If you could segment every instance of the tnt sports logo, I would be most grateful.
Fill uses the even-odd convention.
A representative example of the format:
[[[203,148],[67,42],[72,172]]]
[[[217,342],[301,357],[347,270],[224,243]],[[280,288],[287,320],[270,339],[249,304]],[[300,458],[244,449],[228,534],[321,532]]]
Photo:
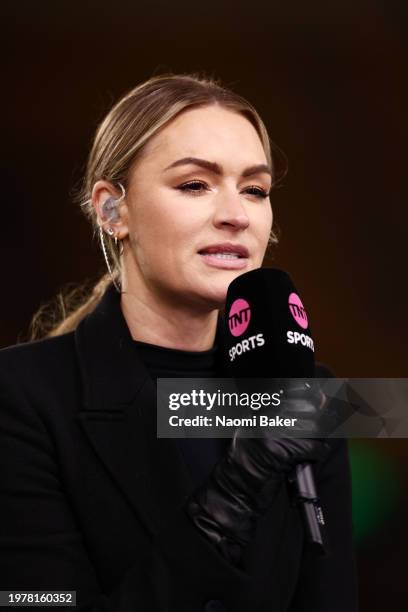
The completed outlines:
[[[229,329],[232,335],[236,337],[241,335],[245,332],[248,327],[250,321],[251,315],[251,310],[249,305],[247,301],[238,297],[233,303],[230,309],[228,319]]]
[[[305,310],[301,301],[299,297],[296,293],[291,293],[288,300],[289,304],[289,309],[293,317],[297,323],[302,329],[306,329],[308,326],[308,318]]]

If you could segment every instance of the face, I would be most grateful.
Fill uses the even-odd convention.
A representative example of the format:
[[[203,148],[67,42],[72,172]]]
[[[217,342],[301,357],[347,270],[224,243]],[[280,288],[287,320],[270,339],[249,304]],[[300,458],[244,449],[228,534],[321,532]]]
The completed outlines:
[[[126,229],[128,240],[125,259],[126,275],[134,291],[146,292],[178,304],[182,300],[198,307],[211,309],[223,307],[229,283],[241,274],[261,266],[267,245],[272,223],[272,212],[269,197],[271,179],[263,146],[255,129],[247,119],[237,113],[215,106],[186,110],[149,141],[142,158],[132,168],[126,199]]]

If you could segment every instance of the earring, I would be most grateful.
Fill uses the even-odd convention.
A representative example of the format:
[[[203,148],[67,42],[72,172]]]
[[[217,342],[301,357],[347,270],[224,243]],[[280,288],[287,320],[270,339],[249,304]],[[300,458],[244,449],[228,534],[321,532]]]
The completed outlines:
[[[111,266],[109,260],[105,243],[104,234],[102,227],[100,227],[99,230],[99,234],[101,246],[108,271],[111,277],[113,283],[118,293],[121,293],[121,288],[120,284],[116,279]],[[117,238],[115,238],[116,242]],[[113,228],[108,228],[111,229]]]
[[[114,237],[115,247],[117,249],[119,249],[118,245],[120,241],[121,249],[119,250],[119,254],[120,256],[123,252],[123,246],[122,242],[115,234],[113,228],[110,227],[106,230],[109,235],[109,236]]]

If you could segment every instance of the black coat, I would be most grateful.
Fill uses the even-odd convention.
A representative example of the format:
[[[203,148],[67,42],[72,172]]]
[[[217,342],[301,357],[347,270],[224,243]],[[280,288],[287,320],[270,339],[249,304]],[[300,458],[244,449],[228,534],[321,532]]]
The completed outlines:
[[[38,342],[10,347],[0,352],[0,590],[76,590],[78,611],[143,612],[226,610],[232,612],[353,612],[357,609],[355,572],[351,540],[351,492],[346,440],[329,440],[333,450],[327,461],[314,471],[327,524],[331,555],[322,559],[313,557],[303,546],[303,530],[298,509],[290,505],[287,488],[283,485],[272,507],[259,521],[256,539],[246,552],[245,571],[232,568],[202,537],[183,511],[183,504],[193,487],[188,471],[174,440],[158,439],[146,415],[155,410],[155,386],[138,358],[115,291],[110,287],[96,310],[82,321],[75,332]]]

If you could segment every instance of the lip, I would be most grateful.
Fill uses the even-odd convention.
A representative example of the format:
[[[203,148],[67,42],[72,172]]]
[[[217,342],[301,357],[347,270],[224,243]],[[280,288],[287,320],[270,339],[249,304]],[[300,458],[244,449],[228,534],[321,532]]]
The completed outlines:
[[[247,266],[249,253],[247,248],[242,245],[238,245],[230,243],[224,243],[220,244],[212,245],[203,248],[198,253],[205,264],[216,268],[233,270],[245,268]],[[216,253],[234,253],[239,255],[241,257],[234,259],[221,259],[216,257]]]
[[[217,253],[233,253],[237,254],[242,258],[247,258],[249,255],[248,249],[245,246],[228,242],[206,246],[199,250],[199,254],[205,255],[209,255]]]

